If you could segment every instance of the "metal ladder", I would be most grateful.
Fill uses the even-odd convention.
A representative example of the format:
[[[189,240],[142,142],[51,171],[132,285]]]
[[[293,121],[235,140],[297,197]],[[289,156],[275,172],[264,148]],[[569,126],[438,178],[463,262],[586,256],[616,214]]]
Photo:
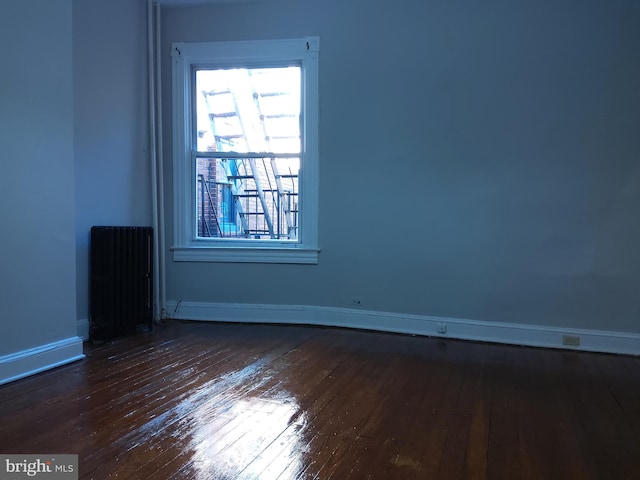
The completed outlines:
[[[221,163],[225,177],[224,182],[229,186],[241,224],[243,235],[248,238],[259,238],[263,235],[268,235],[272,238],[276,238],[276,235],[260,177],[257,171],[256,159],[252,158],[245,159],[221,159]],[[247,130],[242,120],[241,107],[232,90],[202,91],[207,108],[210,126],[216,142],[217,151],[223,152],[225,144],[237,139],[244,139],[248,144],[249,140]],[[233,111],[215,112],[208,98],[220,95],[230,95],[233,106]],[[237,119],[240,129],[235,132],[221,135],[217,130],[215,120],[220,118]],[[261,217],[264,222],[259,222]],[[252,205],[251,199],[255,200]]]
[[[297,237],[297,222],[295,218],[298,214],[297,197],[298,199],[298,189],[296,188],[298,175],[290,171],[287,173],[280,173],[275,157],[270,160],[271,167],[275,180],[279,202],[283,209],[287,230],[287,238],[291,239]],[[268,130],[267,123],[271,120],[275,120],[283,118],[295,118],[295,115],[283,113],[271,114],[266,114],[262,111],[260,98],[282,96],[288,94],[284,92],[258,92],[254,91],[253,95],[258,112],[268,151],[271,151],[271,143],[272,137],[267,134]],[[289,181],[292,188],[285,188],[282,181]],[[279,137],[284,139],[293,137]],[[292,206],[292,200],[296,201]]]

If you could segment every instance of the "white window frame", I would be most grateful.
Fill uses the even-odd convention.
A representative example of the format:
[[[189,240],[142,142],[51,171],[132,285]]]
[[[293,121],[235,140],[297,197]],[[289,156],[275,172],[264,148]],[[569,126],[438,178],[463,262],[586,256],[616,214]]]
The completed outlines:
[[[171,48],[173,81],[173,147],[174,229],[173,260],[178,261],[242,262],[263,263],[297,263],[314,264],[318,262],[318,132],[318,69],[319,37],[307,37],[298,39],[199,43],[173,43]],[[301,124],[302,144],[300,173],[299,224],[298,240],[276,240],[201,238],[196,236],[196,195],[195,168],[196,148],[193,137],[192,95],[194,70],[198,68],[219,68],[248,67],[252,68],[291,65],[293,62],[301,67],[302,87],[302,114]]]

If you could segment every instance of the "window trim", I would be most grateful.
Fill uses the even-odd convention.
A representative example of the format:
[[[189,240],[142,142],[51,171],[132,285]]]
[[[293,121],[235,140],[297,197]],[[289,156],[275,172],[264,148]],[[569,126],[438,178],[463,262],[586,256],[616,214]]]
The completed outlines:
[[[255,263],[299,263],[314,264],[318,262],[318,151],[318,69],[319,37],[307,37],[297,39],[193,43],[173,43],[171,49],[172,64],[173,122],[173,178],[174,198],[173,205],[174,235],[172,251],[174,261],[248,262]],[[247,239],[221,239],[199,238],[195,236],[195,163],[196,153],[192,148],[192,91],[193,87],[192,74],[195,68],[213,68],[278,66],[296,61],[302,68],[302,141],[299,206],[300,211],[298,241]]]

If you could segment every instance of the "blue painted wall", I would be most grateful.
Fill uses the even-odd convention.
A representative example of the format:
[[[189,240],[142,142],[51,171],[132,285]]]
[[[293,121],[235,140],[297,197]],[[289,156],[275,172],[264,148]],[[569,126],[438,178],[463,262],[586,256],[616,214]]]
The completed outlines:
[[[73,9],[74,150],[75,156],[77,214],[76,219],[77,303],[78,319],[85,322],[89,317],[89,232],[92,225],[141,225],[148,226],[152,224],[151,210],[147,76],[147,55],[146,0],[74,0]]]
[[[316,266],[173,263],[168,251],[168,299],[188,301],[350,306],[352,297],[360,297],[365,309],[539,325],[640,332],[640,55],[640,12],[637,1],[452,1],[286,0],[168,9],[163,14],[165,138],[168,246],[171,242],[171,149],[169,44],[175,41],[213,41],[320,36],[320,171],[320,263]]]
[[[50,1],[46,0],[0,1],[0,42],[4,47],[2,72],[0,76],[0,248],[2,255],[0,270],[0,302],[2,313],[0,332],[0,356],[66,339],[76,335],[75,212],[73,147],[72,8],[71,0]]]

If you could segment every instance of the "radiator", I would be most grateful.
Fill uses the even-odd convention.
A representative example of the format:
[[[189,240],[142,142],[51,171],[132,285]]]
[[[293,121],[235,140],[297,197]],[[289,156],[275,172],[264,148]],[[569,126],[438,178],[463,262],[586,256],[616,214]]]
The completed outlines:
[[[106,340],[135,331],[141,326],[152,329],[153,309],[152,267],[153,263],[153,229],[148,227],[94,226],[91,230],[90,253],[90,340]]]

